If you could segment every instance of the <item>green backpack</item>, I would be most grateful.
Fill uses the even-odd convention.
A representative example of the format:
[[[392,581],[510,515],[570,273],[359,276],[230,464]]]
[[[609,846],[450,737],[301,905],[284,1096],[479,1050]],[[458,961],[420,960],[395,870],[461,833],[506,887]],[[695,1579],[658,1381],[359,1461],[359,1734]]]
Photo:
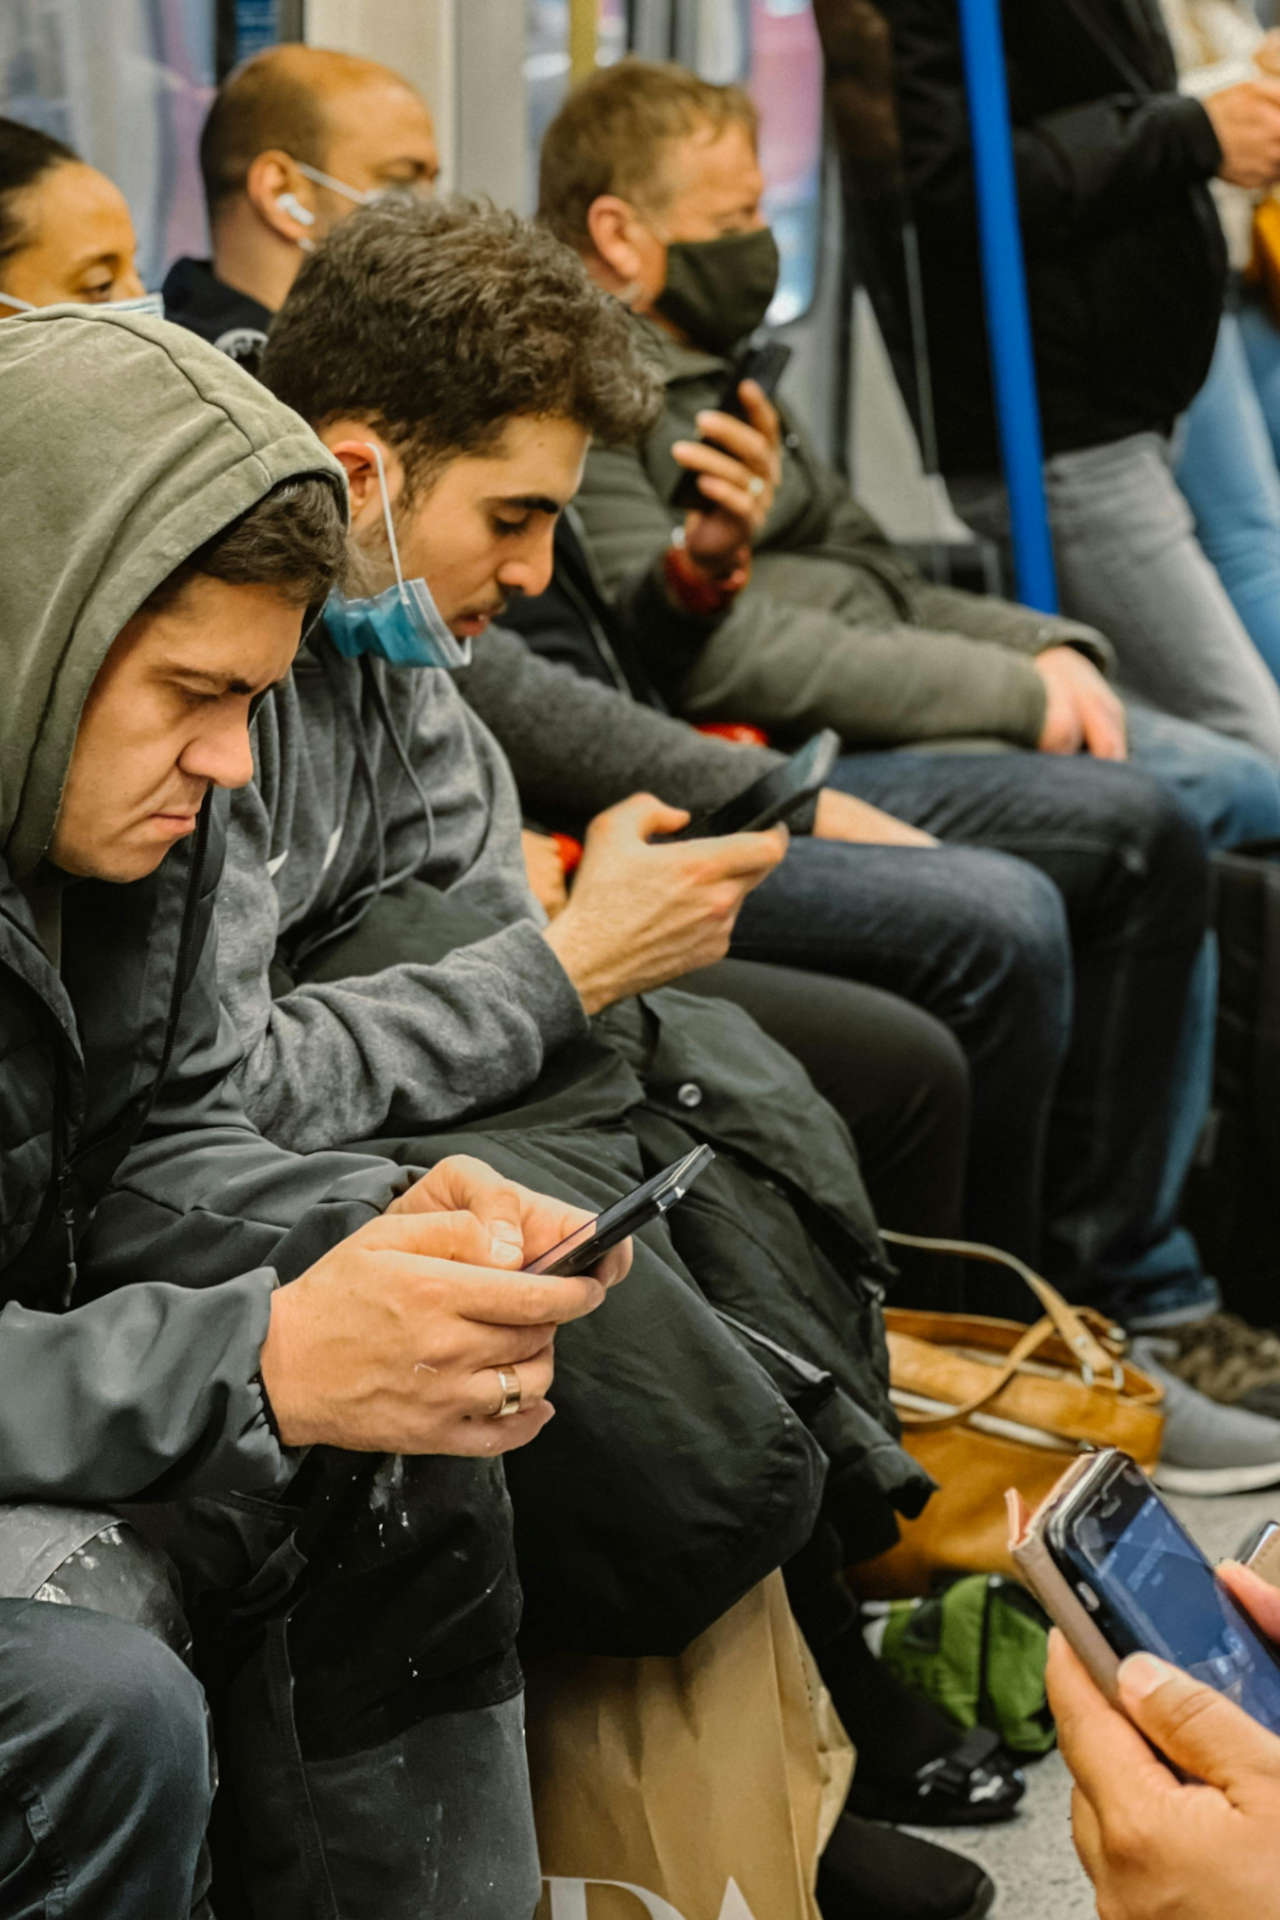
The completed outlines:
[[[1005,1747],[1021,1755],[1041,1755],[1054,1745],[1055,1731],[1044,1688],[1049,1621],[1033,1597],[1021,1586],[998,1575],[961,1576],[926,1598],[890,1602],[879,1649],[882,1660],[911,1692],[928,1698],[963,1728],[983,1725],[998,1734]]]

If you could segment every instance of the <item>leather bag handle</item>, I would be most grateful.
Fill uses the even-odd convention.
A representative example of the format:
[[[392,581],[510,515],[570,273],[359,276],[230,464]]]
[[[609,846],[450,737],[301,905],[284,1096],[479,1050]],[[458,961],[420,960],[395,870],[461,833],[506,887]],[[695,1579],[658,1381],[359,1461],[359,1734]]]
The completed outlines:
[[[958,1240],[932,1238],[881,1229],[881,1239],[890,1243],[999,1266],[1017,1274],[1031,1290],[1043,1310],[1080,1365],[1085,1385],[1090,1385],[1100,1377],[1118,1386],[1122,1381],[1116,1353],[1103,1344],[1078,1311],[1069,1304],[1061,1294],[1021,1259],[989,1245]],[[1014,1351],[1019,1351],[1025,1343],[1020,1341]]]
[[[910,1410],[895,1405],[895,1412],[904,1429],[925,1429],[963,1421],[990,1404],[1016,1375],[1022,1366],[1056,1330],[1051,1319],[1046,1316],[1030,1327],[1010,1352],[1002,1366],[993,1373],[990,1384],[980,1393],[967,1402],[933,1412]]]

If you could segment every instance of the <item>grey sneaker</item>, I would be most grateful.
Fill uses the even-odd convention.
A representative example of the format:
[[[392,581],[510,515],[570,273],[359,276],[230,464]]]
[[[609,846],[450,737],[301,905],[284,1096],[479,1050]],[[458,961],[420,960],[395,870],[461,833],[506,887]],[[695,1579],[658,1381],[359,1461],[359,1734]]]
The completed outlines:
[[[1164,1336],[1145,1335],[1131,1341],[1132,1360],[1165,1389],[1165,1429],[1160,1459],[1153,1477],[1165,1491],[1194,1495],[1222,1495],[1240,1493],[1280,1484],[1280,1421],[1241,1408],[1222,1406],[1191,1387],[1167,1368],[1168,1344]]]
[[[1213,1401],[1280,1419],[1280,1338],[1274,1332],[1254,1327],[1234,1313],[1216,1312],[1189,1323],[1151,1332],[1160,1341],[1159,1356],[1166,1370]]]

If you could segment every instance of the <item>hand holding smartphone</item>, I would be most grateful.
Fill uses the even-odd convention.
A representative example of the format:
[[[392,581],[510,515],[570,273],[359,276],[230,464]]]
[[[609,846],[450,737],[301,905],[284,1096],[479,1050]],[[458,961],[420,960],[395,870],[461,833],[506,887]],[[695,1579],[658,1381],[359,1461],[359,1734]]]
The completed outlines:
[[[1019,1573],[1058,1626],[1104,1695],[1117,1702],[1116,1678],[1120,1662],[1132,1653],[1151,1652],[1225,1695],[1269,1729],[1280,1733],[1280,1656],[1218,1580],[1210,1564],[1132,1459],[1113,1448],[1075,1461],[1033,1515],[1014,1491],[1009,1494],[1011,1552]],[[1277,1562],[1276,1529],[1266,1529],[1252,1560],[1265,1577]]]
[[[714,410],[745,422],[748,416],[739,391],[744,380],[752,380],[771,401],[791,358],[791,349],[781,342],[771,340],[748,348],[736,363],[724,387],[714,404]],[[672,506],[683,512],[714,510],[714,503],[700,489],[696,471],[683,469],[670,496]],[[715,441],[703,437],[703,444],[718,445]]]
[[[713,1149],[704,1143],[667,1167],[547,1251],[525,1271],[533,1274],[578,1275],[594,1267],[605,1253],[652,1220],[661,1217],[684,1198],[690,1187],[715,1157]]]
[[[815,797],[827,783],[842,744],[840,735],[831,729],[823,729],[779,767],[772,769],[721,807],[690,822],[687,826],[663,838],[676,842],[743,832],[762,831],[788,818],[802,803]]]

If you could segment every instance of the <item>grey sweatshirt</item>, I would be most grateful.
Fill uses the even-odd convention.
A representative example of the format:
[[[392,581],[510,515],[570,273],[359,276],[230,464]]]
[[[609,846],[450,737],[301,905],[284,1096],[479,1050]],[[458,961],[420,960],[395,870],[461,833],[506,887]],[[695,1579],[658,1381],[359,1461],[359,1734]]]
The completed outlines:
[[[539,930],[545,918],[527,888],[519,832],[521,807],[547,824],[580,823],[632,793],[646,789],[697,814],[730,799],[784,757],[770,750],[730,745],[539,657],[511,632],[492,630],[479,642],[471,668],[456,676],[344,662],[324,640],[302,653],[290,681],[265,702],[255,722],[256,783],[234,797],[227,870],[218,905],[222,994],[246,1048],[240,1090],[262,1131],[299,1150],[376,1137],[394,1126],[444,1125],[517,1098],[535,1080],[548,1056],[587,1025],[578,995]],[[274,1001],[268,972],[279,947],[287,963],[308,936],[340,926],[351,903],[378,881],[380,843],[384,878],[413,874],[492,919],[501,930],[431,965],[389,967],[376,975],[303,985]],[[398,760],[375,686],[429,802],[433,828],[429,835],[422,801]]]
[[[539,929],[545,917],[527,889],[521,849],[519,800],[502,752],[445,674],[346,661],[320,636],[300,657],[291,677],[264,701],[255,721],[256,784],[234,796],[225,880],[218,897],[220,991],[246,1048],[239,1079],[246,1107],[265,1134],[296,1150],[452,1121],[508,1101],[535,1081],[548,1054],[587,1029],[582,1001]],[[309,934],[335,929],[381,873],[388,879],[413,875],[493,920],[498,930],[432,965],[398,965],[371,976],[302,985],[273,1001],[269,973],[277,952],[294,965]],[[395,750],[388,723],[393,727],[430,805],[431,821]]]

